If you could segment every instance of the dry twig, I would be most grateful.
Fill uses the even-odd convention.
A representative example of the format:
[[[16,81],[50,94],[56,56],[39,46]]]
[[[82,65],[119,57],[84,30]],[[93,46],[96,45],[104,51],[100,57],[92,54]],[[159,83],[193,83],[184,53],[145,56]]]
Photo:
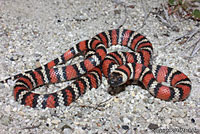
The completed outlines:
[[[200,49],[200,36],[199,39],[193,44],[197,44],[196,45],[192,52],[190,57],[193,57]]]
[[[101,107],[105,107],[105,104],[108,103],[114,99],[112,97],[100,103],[95,106],[85,105],[79,105],[78,107],[86,108],[84,107],[89,108],[90,108],[101,111],[106,110]]]
[[[185,43],[191,40],[192,37],[199,32],[200,32],[200,29],[194,29],[196,30],[192,30],[188,32],[183,35],[173,38],[170,42],[164,45],[163,47],[165,47],[169,45],[175,41],[177,41],[183,38],[187,38],[186,42]]]
[[[174,31],[179,31],[179,28],[175,25],[177,24],[173,24],[170,20],[170,19],[168,11],[165,6],[162,6],[163,10],[162,8],[163,12],[159,14],[157,14],[157,16],[162,23],[169,28],[170,28]]]

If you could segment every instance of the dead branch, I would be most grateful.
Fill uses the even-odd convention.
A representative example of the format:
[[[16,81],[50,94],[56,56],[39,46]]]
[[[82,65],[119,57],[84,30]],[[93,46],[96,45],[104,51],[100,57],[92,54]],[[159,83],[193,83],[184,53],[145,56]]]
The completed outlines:
[[[191,40],[192,37],[199,32],[200,32],[200,29],[194,29],[196,30],[192,30],[188,32],[183,35],[173,38],[170,42],[164,45],[163,47],[165,47],[176,41],[177,41],[183,38],[187,38],[186,42],[185,43]]]
[[[196,45],[192,52],[190,57],[193,57],[200,49],[200,36],[199,39],[193,44],[197,44]]]

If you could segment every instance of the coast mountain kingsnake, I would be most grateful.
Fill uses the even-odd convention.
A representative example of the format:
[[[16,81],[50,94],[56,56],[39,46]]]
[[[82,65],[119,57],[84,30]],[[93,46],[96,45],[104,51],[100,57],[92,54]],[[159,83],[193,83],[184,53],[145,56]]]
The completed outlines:
[[[184,100],[189,96],[191,89],[191,83],[188,77],[180,71],[169,67],[156,65],[150,65],[150,61],[153,50],[152,45],[148,39],[139,33],[129,30],[120,28],[120,29],[109,30],[98,34],[89,40],[81,41],[67,51],[61,56],[38,68],[11,77],[1,82],[2,83],[6,83],[9,79],[16,80],[13,93],[15,100],[21,104],[35,108],[47,108],[45,107],[53,108],[60,106],[67,106],[88,90],[99,87],[102,80],[102,72],[107,79],[109,84],[114,89],[121,85],[126,84],[127,81],[132,80],[141,82],[144,86],[154,97],[168,101],[180,101]],[[51,83],[56,83],[75,79],[70,85],[63,89],[49,94],[42,94],[34,93],[33,90],[38,87]],[[84,61],[71,65],[59,67],[55,67],[58,65],[64,64],[78,54],[83,54],[85,57]],[[123,52],[119,51],[106,54],[109,47],[119,45],[130,48],[131,52]],[[170,86],[163,85],[162,82],[166,82],[170,84]]]

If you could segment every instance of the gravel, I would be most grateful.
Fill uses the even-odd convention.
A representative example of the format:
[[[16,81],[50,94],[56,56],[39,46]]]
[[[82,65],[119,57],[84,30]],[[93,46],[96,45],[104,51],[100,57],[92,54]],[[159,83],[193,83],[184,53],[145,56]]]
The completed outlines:
[[[162,101],[153,97],[145,90],[138,86],[128,86],[126,90],[114,96],[109,95],[107,92],[108,87],[105,81],[98,89],[94,89],[86,92],[86,94],[68,107],[59,107],[55,109],[35,109],[22,106],[14,101],[12,93],[14,82],[10,81],[9,84],[0,86],[0,129],[2,134],[10,133],[30,133],[57,134],[61,133],[66,134],[86,134],[114,133],[112,134],[124,133],[128,134],[135,133],[150,133],[159,132],[157,133],[171,132],[200,133],[200,99],[199,95],[200,77],[200,55],[199,51],[193,58],[188,58],[192,51],[192,46],[198,37],[194,36],[191,41],[181,45],[178,40],[164,48],[163,46],[169,42],[174,38],[184,34],[190,30],[198,28],[199,24],[192,20],[180,20],[175,17],[170,17],[173,23],[179,28],[179,32],[174,31],[166,26],[156,18],[156,15],[150,14],[146,21],[144,26],[138,31],[147,37],[152,43],[154,47],[153,64],[157,64],[169,66],[177,69],[188,75],[192,82],[192,91],[190,96],[186,101],[174,103]],[[145,15],[145,11],[153,11],[168,0],[155,0],[143,1],[144,4],[136,0],[115,0],[111,1],[103,0],[69,0],[65,1],[59,0],[43,0],[45,1],[35,0],[30,1],[24,0],[0,0],[0,6],[0,78],[1,80],[18,73],[35,68],[59,56],[79,41],[91,38],[98,33],[110,29],[117,28],[122,22],[125,15],[125,11],[123,6],[116,4],[122,2],[129,7],[126,12],[127,20],[123,27],[129,29],[135,30],[142,26]],[[52,85],[48,88],[45,86],[38,91],[46,92],[46,90],[51,91]],[[69,84],[68,83],[57,84],[56,86],[63,87]]]

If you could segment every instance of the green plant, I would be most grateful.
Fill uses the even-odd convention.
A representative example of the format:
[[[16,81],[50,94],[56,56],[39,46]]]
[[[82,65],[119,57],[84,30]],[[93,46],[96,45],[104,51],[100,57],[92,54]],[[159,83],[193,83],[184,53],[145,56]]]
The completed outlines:
[[[169,14],[173,14],[177,13],[181,16],[184,17],[188,17],[199,21],[200,19],[200,10],[197,8],[200,8],[200,0],[168,0],[169,10],[168,9]]]

